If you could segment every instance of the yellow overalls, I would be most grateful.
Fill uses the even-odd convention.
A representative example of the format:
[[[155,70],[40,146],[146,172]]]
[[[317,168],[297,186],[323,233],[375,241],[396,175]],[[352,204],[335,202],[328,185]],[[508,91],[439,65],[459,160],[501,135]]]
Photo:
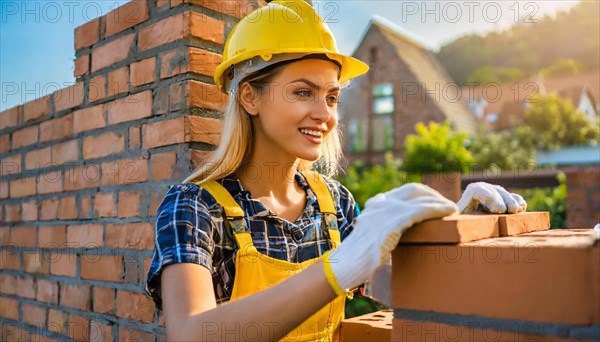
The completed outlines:
[[[197,184],[207,190],[224,209],[226,225],[232,229],[238,248],[236,255],[236,271],[231,298],[233,300],[256,293],[272,286],[301,271],[313,263],[323,259],[325,255],[299,263],[293,263],[273,258],[260,253],[254,245],[244,218],[244,212],[228,191],[215,180]],[[343,320],[344,312],[345,296],[340,296],[320,309],[287,335],[283,341],[331,341],[335,331]],[[331,244],[333,249],[340,244],[340,234],[337,228],[337,217],[332,197],[322,177],[316,172],[302,172],[312,190],[316,195],[320,210],[323,214],[323,223],[328,230]]]

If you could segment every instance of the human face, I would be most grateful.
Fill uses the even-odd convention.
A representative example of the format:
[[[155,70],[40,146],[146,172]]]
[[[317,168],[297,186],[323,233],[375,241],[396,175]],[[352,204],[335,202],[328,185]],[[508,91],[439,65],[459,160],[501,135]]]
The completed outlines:
[[[295,162],[298,158],[311,161],[319,159],[324,138],[337,126],[337,106],[340,93],[340,87],[338,81],[338,66],[332,62],[318,59],[305,59],[287,64],[272,81],[259,96],[256,102],[256,113],[253,120],[256,152],[263,153],[270,158],[285,159]]]

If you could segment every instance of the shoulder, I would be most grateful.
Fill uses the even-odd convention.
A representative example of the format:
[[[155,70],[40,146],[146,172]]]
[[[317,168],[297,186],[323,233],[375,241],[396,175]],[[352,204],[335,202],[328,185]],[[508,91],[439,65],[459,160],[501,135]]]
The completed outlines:
[[[176,184],[171,186],[165,195],[162,202],[159,207],[157,213],[158,217],[171,214],[175,212],[193,212],[197,214],[202,212],[213,215],[220,212],[220,206],[212,195],[205,189],[198,185],[191,183],[184,183],[180,184]]]
[[[336,204],[346,204],[342,206],[345,206],[349,204],[355,205],[355,201],[353,196],[351,192],[342,184],[339,181],[327,176],[321,176],[327,185],[329,190],[332,195],[333,199]]]

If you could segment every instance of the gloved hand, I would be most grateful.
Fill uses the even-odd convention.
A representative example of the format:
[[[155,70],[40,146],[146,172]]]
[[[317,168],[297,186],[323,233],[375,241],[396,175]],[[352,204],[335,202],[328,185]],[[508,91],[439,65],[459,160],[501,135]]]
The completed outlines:
[[[403,232],[415,224],[428,219],[439,218],[458,212],[456,204],[442,196],[441,194],[425,185],[410,183],[378,195],[366,201],[365,208],[355,221],[353,230],[339,247],[331,251],[325,260],[325,269],[329,282],[338,295],[363,283],[381,266],[389,259],[391,251],[395,248]]]
[[[457,203],[460,213],[476,212],[480,206],[486,212],[497,214],[507,213],[518,213],[526,210],[527,204],[523,197],[514,193],[510,193],[502,187],[483,182],[476,182],[468,185],[465,190],[461,198]]]

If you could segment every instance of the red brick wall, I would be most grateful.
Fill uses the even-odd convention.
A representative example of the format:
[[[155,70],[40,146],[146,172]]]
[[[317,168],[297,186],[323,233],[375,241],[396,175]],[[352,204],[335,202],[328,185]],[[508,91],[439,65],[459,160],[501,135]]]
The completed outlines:
[[[596,224],[600,223],[600,165],[597,165],[584,168],[571,168],[565,170],[567,186],[567,226],[575,228],[591,228]]]
[[[164,321],[155,315],[153,303],[142,291],[153,248],[153,223],[158,205],[169,185],[180,181],[219,141],[221,107],[225,99],[212,83],[211,74],[221,59],[222,45],[227,33],[245,12],[258,6],[256,1],[133,1],[75,29],[75,85],[0,113],[0,323],[3,340],[39,339],[43,336],[59,339],[104,340],[152,340],[164,334]]]

